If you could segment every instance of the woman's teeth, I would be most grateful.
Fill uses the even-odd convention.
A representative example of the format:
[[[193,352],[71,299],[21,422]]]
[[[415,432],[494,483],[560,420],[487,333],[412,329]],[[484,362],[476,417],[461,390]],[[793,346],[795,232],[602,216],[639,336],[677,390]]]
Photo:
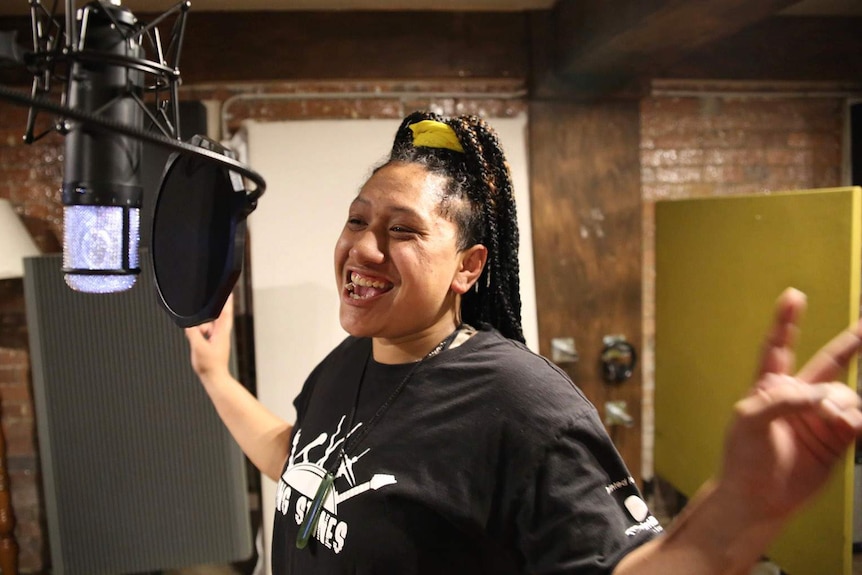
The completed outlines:
[[[351,274],[351,281],[344,286],[348,293],[350,299],[367,299],[385,291],[393,286],[389,282],[372,280],[363,277],[355,272]]]
[[[363,277],[355,272],[351,274],[351,283],[363,287],[372,287],[380,289],[387,287],[388,283],[387,282],[373,281]]]

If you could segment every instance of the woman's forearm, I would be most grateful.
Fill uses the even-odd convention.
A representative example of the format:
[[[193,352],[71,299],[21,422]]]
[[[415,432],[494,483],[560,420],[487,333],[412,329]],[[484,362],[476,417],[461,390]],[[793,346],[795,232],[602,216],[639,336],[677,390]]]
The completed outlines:
[[[277,480],[287,457],[292,426],[269,410],[238,381],[223,371],[220,375],[200,379],[221,419],[241,448],[254,465],[265,475],[273,480]]]
[[[682,573],[689,575],[747,574],[782,528],[784,521],[776,518],[770,519],[757,515],[757,511],[734,494],[725,492],[717,482],[711,481],[702,487],[681,513],[668,528],[665,534],[635,550],[623,559],[614,571],[614,575],[664,575]]]

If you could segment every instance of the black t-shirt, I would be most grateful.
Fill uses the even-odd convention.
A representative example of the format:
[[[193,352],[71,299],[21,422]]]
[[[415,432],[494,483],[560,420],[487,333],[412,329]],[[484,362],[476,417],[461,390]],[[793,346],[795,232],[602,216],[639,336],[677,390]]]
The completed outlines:
[[[585,575],[610,573],[623,555],[661,531],[601,424],[596,411],[566,375],[552,363],[486,327],[463,344],[415,365],[382,365],[370,359],[370,340],[348,337],[311,373],[295,403],[298,412],[290,454],[278,486],[272,548],[273,574],[444,574],[573,573]],[[297,531],[327,469],[337,475],[315,533],[305,549],[296,548]],[[345,438],[363,428],[408,375],[403,389],[345,458],[338,456]],[[362,369],[366,369],[352,428],[348,429]]]

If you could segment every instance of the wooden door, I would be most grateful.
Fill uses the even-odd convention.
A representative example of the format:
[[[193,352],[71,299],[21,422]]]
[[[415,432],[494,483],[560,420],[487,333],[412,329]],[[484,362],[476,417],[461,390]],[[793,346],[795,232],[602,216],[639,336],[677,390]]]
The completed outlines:
[[[656,206],[656,323],[655,472],[689,497],[717,468],[733,404],[747,392],[756,368],[761,342],[771,321],[774,301],[788,285],[800,289],[808,295],[808,309],[802,322],[797,364],[801,366],[820,346],[859,317],[860,279],[860,202],[862,187],[765,195],[658,202]],[[794,575],[850,575],[852,566],[853,455],[850,451],[824,493],[789,525],[767,555],[785,571]],[[846,374],[846,381],[856,386],[856,362]]]
[[[602,102],[593,104],[568,101],[532,101],[529,110],[530,180],[534,262],[540,353],[552,359],[552,341],[557,338],[573,340],[578,360],[557,362],[585,392],[604,418],[607,402],[625,402],[626,410],[633,420],[631,426],[610,425],[609,432],[635,479],[641,480],[641,372],[637,365],[631,378],[623,383],[608,384],[603,381],[599,360],[605,335],[622,335],[640,352],[642,340],[641,313],[641,206],[639,146],[639,110],[637,101]]]

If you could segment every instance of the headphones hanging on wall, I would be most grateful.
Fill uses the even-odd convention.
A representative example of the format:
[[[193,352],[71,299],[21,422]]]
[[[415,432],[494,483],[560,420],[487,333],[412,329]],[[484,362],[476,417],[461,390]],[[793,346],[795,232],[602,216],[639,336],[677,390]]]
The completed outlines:
[[[637,354],[633,346],[626,340],[624,336],[617,335],[615,336],[605,336],[603,339],[604,346],[600,356],[600,360],[602,375],[605,382],[610,383],[621,383],[628,380],[632,376],[637,360]]]

